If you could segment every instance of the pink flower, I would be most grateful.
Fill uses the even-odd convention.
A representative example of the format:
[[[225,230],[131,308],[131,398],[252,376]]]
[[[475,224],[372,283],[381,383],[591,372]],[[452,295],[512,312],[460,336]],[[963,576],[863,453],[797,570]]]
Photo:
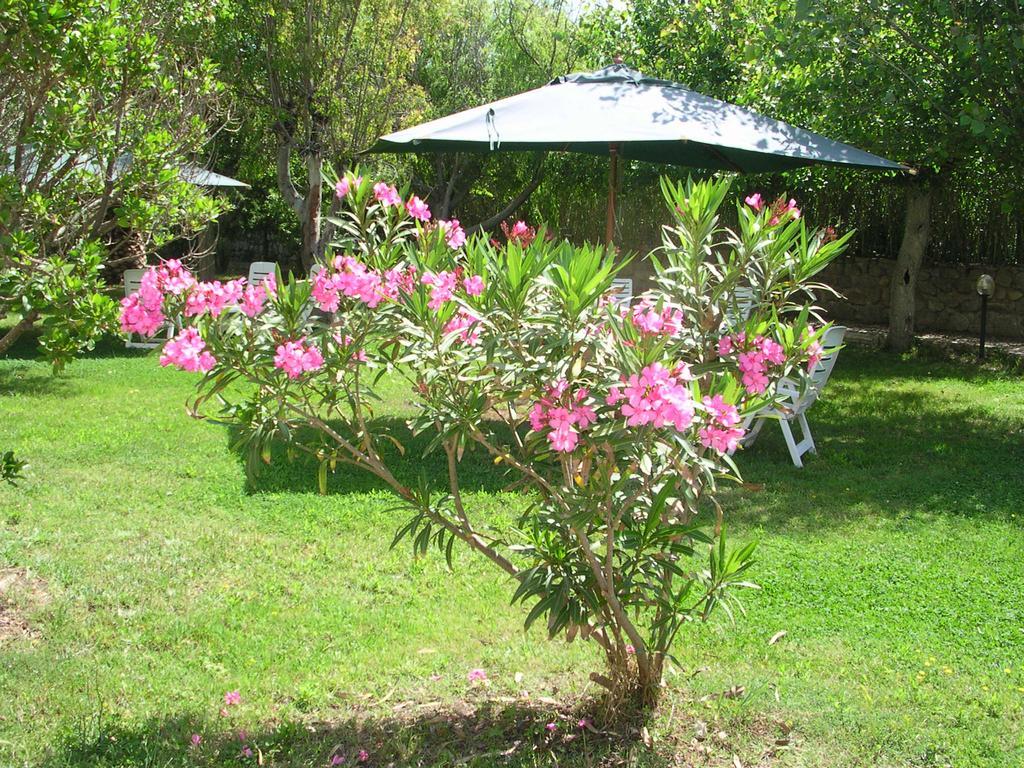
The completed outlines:
[[[344,757],[335,753],[331,758],[329,765],[332,766],[336,766],[344,764],[346,761]]]
[[[478,296],[482,294],[484,290],[484,282],[482,277],[478,275],[472,275],[465,278],[463,282],[466,292],[470,296]]]
[[[240,307],[241,312],[250,318],[254,318],[262,311],[263,305],[267,297],[267,292],[265,286],[251,285],[245,288],[242,295],[242,299]]]
[[[355,177],[351,182],[349,176],[346,175],[339,179],[335,186],[336,196],[341,200],[349,194],[353,187],[359,187],[362,182],[362,177]]]
[[[719,339],[717,347],[718,356],[723,357],[731,353],[733,348],[733,339],[727,335]]]
[[[808,345],[807,352],[808,357],[807,362],[807,371],[811,373],[821,360],[824,351],[823,347],[819,341],[813,341]]]
[[[529,417],[531,428],[539,432],[549,427],[547,438],[554,451],[570,453],[577,447],[579,440],[579,433],[596,422],[596,412],[586,401],[589,397],[589,391],[585,388],[579,388],[570,397],[564,397],[568,389],[568,383],[563,377],[550,386],[545,395],[532,407]]]
[[[155,335],[163,326],[166,320],[159,306],[153,309],[147,308],[141,299],[139,293],[135,293],[121,300],[121,308],[120,322],[122,331],[126,333],[135,333],[147,337]]]
[[[684,317],[681,310],[664,307],[660,311],[656,310],[649,299],[643,298],[633,307],[630,317],[631,322],[642,334],[656,336],[656,335],[675,336],[681,332]]]
[[[775,201],[772,207],[772,217],[769,221],[769,225],[774,226],[784,219],[790,217],[794,219],[799,219],[801,215],[801,211],[797,206],[796,202],[793,198],[787,202],[781,197]]]
[[[443,328],[445,334],[460,332],[460,337],[463,342],[470,346],[474,346],[479,343],[479,331],[476,327],[480,319],[460,307],[458,311]]]
[[[545,725],[546,730],[550,732],[552,732],[556,731],[558,727],[556,722],[550,722]]]
[[[224,697],[224,701],[226,705],[230,706],[234,706],[240,704],[241,700],[240,691],[236,690],[225,693]]]
[[[431,217],[430,210],[426,203],[415,195],[406,202],[406,209],[412,218],[423,221],[429,221]]]
[[[701,444],[721,454],[730,453],[736,449],[745,432],[739,428],[721,428],[707,425],[699,430]]]
[[[670,424],[680,431],[687,429],[693,421],[695,409],[689,388],[658,362],[644,368],[639,375],[635,374],[629,377],[621,393],[626,401],[620,408],[621,414],[627,418],[627,424],[632,426],[652,425],[659,428]]]
[[[197,733],[193,733],[190,738],[190,742],[193,748],[198,747],[202,741],[202,737]]]
[[[590,724],[588,718],[581,718],[578,722],[578,727],[583,729],[588,728]]]
[[[625,652],[629,655],[634,655],[635,653],[635,647],[631,644],[627,644],[625,647]]]
[[[536,230],[522,221],[518,221],[510,227],[505,221],[501,223],[502,230],[508,242],[515,242],[526,248],[536,239]]]
[[[753,209],[758,212],[762,209],[764,202],[760,193],[755,193],[745,198],[745,203]]]
[[[263,280],[262,285],[266,293],[268,298],[275,298],[277,294],[276,273],[269,273]]]
[[[163,262],[157,270],[157,279],[161,291],[175,295],[181,295],[195,284],[196,280],[182,264],[180,260],[170,259]]]
[[[218,317],[227,306],[237,304],[242,298],[244,280],[234,280],[223,284],[219,281],[203,282],[195,284],[186,299],[185,313],[187,317],[199,316],[207,312],[214,318]]]
[[[457,286],[457,278],[455,272],[444,271],[436,274],[428,271],[424,273],[421,279],[422,284],[432,286],[430,299],[427,306],[433,310],[437,310],[446,302],[452,299]]]
[[[164,345],[159,361],[161,366],[173,365],[183,370],[191,372],[208,372],[216,364],[216,360],[205,348],[205,342],[194,327],[188,327],[181,331]]]
[[[365,749],[361,749],[358,754],[357,758],[359,762],[367,762],[369,759],[369,754]]]
[[[453,219],[449,221],[439,220],[438,225],[445,234],[447,244],[454,250],[459,248],[466,243],[466,234],[458,219]]]
[[[285,371],[289,378],[299,378],[303,373],[319,369],[323,363],[323,359],[319,349],[314,346],[305,347],[304,340],[287,342],[277,347],[274,362],[275,367]]]
[[[253,756],[253,752],[251,748],[247,745],[246,745],[241,748],[240,756],[246,758],[250,758]]]
[[[401,204],[401,199],[395,187],[389,185],[384,182],[378,182],[373,188],[375,199],[384,207],[397,206]]]
[[[478,668],[470,670],[467,675],[467,678],[470,683],[477,682],[483,682],[487,681],[487,675],[484,669]]]
[[[741,421],[738,411],[735,406],[725,401],[720,394],[713,397],[704,397],[702,403],[709,415],[709,423],[699,431],[700,442],[706,447],[711,448],[721,454],[730,453],[736,449],[744,434],[744,430],[737,426]]]

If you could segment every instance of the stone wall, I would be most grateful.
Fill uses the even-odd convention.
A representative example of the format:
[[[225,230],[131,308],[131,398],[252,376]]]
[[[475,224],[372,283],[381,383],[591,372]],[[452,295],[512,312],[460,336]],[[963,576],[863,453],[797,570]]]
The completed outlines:
[[[989,301],[988,332],[994,336],[1015,339],[1024,338],[1024,266],[940,265],[924,265],[918,278],[916,310],[918,331],[930,332],[978,333],[980,325],[980,298],[975,289],[977,278],[986,272],[995,278],[995,292]],[[892,259],[840,258],[821,274],[820,281],[829,285],[842,294],[844,298],[822,297],[820,302],[834,319],[856,323],[886,325],[888,321],[889,290],[890,278],[895,263]]]

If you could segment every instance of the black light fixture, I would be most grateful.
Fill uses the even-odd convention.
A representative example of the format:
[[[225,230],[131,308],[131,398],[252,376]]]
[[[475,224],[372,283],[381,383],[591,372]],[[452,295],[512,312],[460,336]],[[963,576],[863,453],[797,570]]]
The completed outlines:
[[[993,277],[987,274],[982,274],[978,279],[976,285],[976,289],[981,298],[980,340],[979,341],[979,359],[983,360],[985,357],[985,349],[988,299],[994,293],[995,283]]]

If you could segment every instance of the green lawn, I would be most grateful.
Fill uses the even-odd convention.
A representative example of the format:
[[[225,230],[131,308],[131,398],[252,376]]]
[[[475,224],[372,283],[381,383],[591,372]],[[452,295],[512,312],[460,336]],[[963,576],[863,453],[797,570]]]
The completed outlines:
[[[800,471],[791,466],[776,428],[769,425],[756,447],[738,458],[748,484],[726,498],[732,535],[761,541],[754,577],[764,589],[745,595],[746,615],[693,627],[679,642],[680,669],[669,675],[665,705],[649,728],[651,741],[577,728],[598,654],[585,645],[547,641],[540,631],[522,632],[523,609],[508,606],[509,585],[478,558],[460,552],[451,574],[438,555],[414,562],[405,546],[387,550],[400,518],[385,491],[364,477],[337,475],[322,498],[310,466],[279,461],[251,488],[223,427],[192,421],[182,407],[193,377],[157,367],[155,356],[109,349],[55,378],[23,348],[22,359],[0,360],[0,445],[31,461],[27,479],[16,488],[0,487],[0,569],[18,582],[0,649],[0,766],[155,766],[247,764],[326,766],[335,752],[352,764],[364,748],[370,765],[496,765],[992,766],[1024,765],[1024,387],[1019,378],[938,362],[847,350],[812,420],[821,454]],[[482,458],[467,501],[495,522],[513,515],[514,498],[503,493],[498,469]],[[401,416],[409,407],[397,387],[388,401],[388,416]],[[490,685],[470,686],[467,670],[485,668]],[[222,714],[224,692],[238,689],[243,701]],[[258,755],[240,757],[239,728]],[[561,724],[555,737],[543,729],[554,718]],[[742,695],[719,695],[741,685]]]

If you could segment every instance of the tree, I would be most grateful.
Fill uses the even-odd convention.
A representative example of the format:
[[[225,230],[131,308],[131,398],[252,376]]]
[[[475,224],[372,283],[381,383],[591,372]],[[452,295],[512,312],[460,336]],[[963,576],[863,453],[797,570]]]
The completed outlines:
[[[325,163],[344,168],[379,135],[395,127],[401,117],[424,106],[419,91],[409,85],[408,76],[418,45],[415,33],[415,9],[411,0],[242,0],[220,28],[218,56],[244,114],[243,130],[252,132],[255,153],[269,147],[275,159],[274,170],[279,194],[298,220],[302,237],[301,264],[306,269],[322,258],[334,228],[324,216],[324,201],[337,199],[324,186]]]
[[[994,180],[1021,178],[1020,142],[1024,139],[1024,110],[1019,109],[1024,65],[1024,12],[1014,0],[980,3],[951,0],[920,0],[910,3],[886,3],[875,0],[834,0],[813,4],[796,2],[792,24],[785,15],[760,26],[760,51],[784,50],[777,58],[769,55],[752,65],[751,87],[772,91],[787,112],[799,112],[809,125],[912,166],[912,173],[902,181],[905,198],[904,228],[891,283],[889,345],[902,352],[913,344],[915,322],[914,297],[918,273],[928,246],[937,193],[945,187],[972,187],[987,196],[990,207],[1009,203],[998,191],[1012,186]]]
[[[859,236],[895,230],[902,218],[902,235],[893,233],[898,244],[891,288],[890,344],[901,350],[913,343],[914,295],[918,271],[939,223],[958,248],[967,238],[951,238],[948,230],[973,228],[978,242],[993,221],[1000,222],[1008,245],[1018,240],[1022,214],[1014,196],[1023,170],[1018,148],[1024,136],[1024,111],[1018,107],[1024,86],[1024,10],[1013,0],[988,3],[939,0],[889,3],[878,0],[830,0],[813,4],[799,0],[768,5],[740,0],[682,3],[672,0],[634,0],[623,7],[604,7],[582,19],[589,46],[601,52],[621,51],[630,63],[648,72],[684,82],[702,92],[744,105],[900,161],[912,167],[913,174],[869,176],[826,168],[793,172],[770,185],[802,194],[811,208],[824,210],[848,220],[854,218],[868,231]],[[947,258],[966,258],[946,244]],[[943,217],[935,219],[941,202]]]
[[[0,12],[0,29],[5,43],[0,52],[0,218],[0,316],[17,311],[22,318],[0,338],[0,355],[39,320],[43,321],[42,350],[58,367],[93,343],[114,317],[114,303],[105,295],[101,272],[104,264],[117,268],[116,255],[131,238],[134,259],[177,237],[193,235],[221,211],[221,204],[181,177],[180,169],[202,151],[216,120],[221,97],[213,66],[187,42],[210,11],[188,2],[171,9],[159,3],[146,4],[108,0],[14,0]]]
[[[729,181],[662,183],[670,224],[655,259],[655,288],[627,307],[614,307],[609,291],[621,264],[602,246],[579,246],[522,231],[499,248],[484,236],[469,237],[451,221],[433,221],[427,204],[385,183],[348,175],[339,181],[338,255],[309,282],[273,280],[258,286],[203,286],[170,262],[149,272],[133,305],[179,318],[185,329],[163,347],[160,364],[202,374],[191,410],[234,426],[253,469],[284,449],[313,457],[322,493],[337,466],[371,472],[391,489],[409,516],[392,541],[408,540],[418,556],[435,547],[449,559],[459,541],[509,576],[512,601],[530,606],[525,625],[543,620],[550,635],[594,641],[604,652],[608,671],[590,677],[608,690],[612,714],[654,707],[661,692],[664,669],[680,629],[730,603],[752,563],[753,541],[731,551],[725,545],[718,483],[738,476],[730,455],[744,435],[743,417],[776,400],[775,382],[787,375],[800,384],[819,357],[822,328],[811,327],[814,278],[848,242],[809,228],[790,203],[765,205],[758,194],[736,203],[737,230],[721,227],[721,211],[729,195]],[[430,452],[444,453],[446,472],[411,482],[396,476],[384,447],[398,442],[392,425],[373,420],[374,389],[384,373],[406,380],[418,409],[408,425]],[[514,526],[490,528],[481,522],[461,492],[467,466],[475,473],[486,460],[507,469],[520,515]],[[740,308],[739,285],[751,292],[749,316]]]

